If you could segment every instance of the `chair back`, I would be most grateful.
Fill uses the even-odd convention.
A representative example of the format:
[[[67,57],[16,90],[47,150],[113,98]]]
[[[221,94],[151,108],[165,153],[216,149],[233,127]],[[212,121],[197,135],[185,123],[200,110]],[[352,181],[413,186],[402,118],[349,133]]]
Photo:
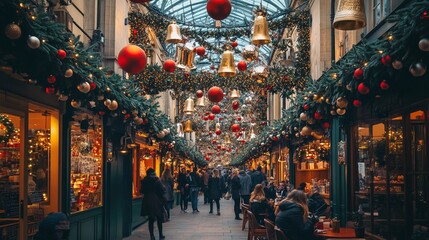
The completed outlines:
[[[277,227],[275,227],[275,230],[276,240],[289,240],[286,236],[282,230]]]
[[[268,240],[276,240],[275,229],[275,224],[271,221],[267,219],[264,219],[264,222],[266,230],[266,236]]]
[[[249,229],[264,229],[264,227],[260,225],[259,225],[258,221],[257,221],[255,216],[252,212],[248,210],[247,212],[249,221]]]

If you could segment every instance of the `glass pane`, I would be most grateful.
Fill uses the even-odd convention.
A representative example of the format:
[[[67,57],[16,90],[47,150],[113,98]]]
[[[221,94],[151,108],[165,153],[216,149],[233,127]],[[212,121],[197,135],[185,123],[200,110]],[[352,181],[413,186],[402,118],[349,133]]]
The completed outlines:
[[[383,3],[383,9],[384,7],[383,11],[384,10],[383,12],[384,16],[382,17],[385,17],[389,15],[390,13],[390,2],[392,1],[388,0],[384,0]]]
[[[416,189],[413,199],[414,212],[415,220],[415,224],[418,224],[420,220],[421,221],[427,224],[427,220],[429,219],[429,175],[427,174],[425,175],[417,175],[416,178]]]
[[[102,205],[102,131],[102,120],[98,117],[84,113],[79,115],[75,115],[71,128],[71,174],[70,178],[71,182],[71,192],[70,196],[71,212],[81,211],[100,206]]]
[[[375,6],[374,9],[374,26],[375,26],[380,22],[381,18],[381,5],[379,4]]]

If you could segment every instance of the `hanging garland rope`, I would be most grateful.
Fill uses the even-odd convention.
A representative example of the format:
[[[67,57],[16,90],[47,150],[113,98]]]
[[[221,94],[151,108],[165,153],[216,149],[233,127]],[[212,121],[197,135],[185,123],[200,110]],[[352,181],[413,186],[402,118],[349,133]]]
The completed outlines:
[[[13,137],[15,133],[15,129],[13,123],[9,118],[7,115],[1,114],[0,115],[0,143],[6,143]]]

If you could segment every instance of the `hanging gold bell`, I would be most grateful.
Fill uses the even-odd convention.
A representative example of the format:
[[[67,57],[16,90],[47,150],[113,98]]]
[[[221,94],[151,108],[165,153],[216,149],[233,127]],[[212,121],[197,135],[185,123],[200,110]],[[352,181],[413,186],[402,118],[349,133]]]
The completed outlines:
[[[234,77],[236,74],[236,70],[234,64],[235,63],[234,60],[233,52],[229,50],[229,47],[227,47],[227,49],[223,52],[221,62],[219,67],[218,74],[223,77]]]
[[[204,97],[200,97],[202,98],[197,98],[196,103],[196,107],[205,107],[205,101]]]
[[[365,11],[364,0],[339,0],[337,11],[334,20],[333,25],[335,29],[344,30],[354,30],[362,28],[366,26],[366,20]]]
[[[258,11],[257,14],[258,15],[255,19],[253,27],[253,35],[251,40],[252,44],[257,45],[262,45],[270,43],[270,38],[269,34],[268,23],[266,17],[264,16],[262,11]]]
[[[182,41],[182,37],[181,35],[179,26],[177,25],[175,21],[172,21],[168,26],[167,32],[167,36],[165,42],[170,43],[178,43]]]
[[[260,65],[255,67],[254,68],[251,74],[251,78],[259,83],[263,83],[268,76],[268,69],[264,66]]]
[[[229,134],[226,134],[225,137],[225,144],[231,144],[231,140]]]
[[[189,118],[185,123],[185,127],[184,132],[187,133],[193,132],[192,125],[191,119],[190,121]]]
[[[248,45],[243,48],[242,53],[243,58],[248,61],[252,61],[258,58],[259,53],[257,47],[253,45]]]
[[[231,92],[230,98],[240,98],[240,95],[238,90],[237,89],[233,89]]]
[[[220,130],[221,130],[220,123],[216,123],[215,126],[215,131]]]
[[[194,65],[194,60],[195,52],[192,50],[194,49],[191,43],[188,43],[184,44],[177,44],[176,49],[176,59],[177,67],[183,69],[188,70],[186,71],[192,70],[196,68]]]
[[[184,105],[184,109],[183,112],[187,115],[192,115],[194,111],[194,100],[190,98],[189,98],[185,101]]]
[[[182,125],[182,123],[178,123],[176,124],[177,132],[177,136],[180,137],[184,137],[183,123]]]

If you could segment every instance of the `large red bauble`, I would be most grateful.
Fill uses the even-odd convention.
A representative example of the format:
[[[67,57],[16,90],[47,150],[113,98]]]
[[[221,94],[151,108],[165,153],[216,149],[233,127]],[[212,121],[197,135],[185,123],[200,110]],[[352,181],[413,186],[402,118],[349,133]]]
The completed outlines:
[[[354,78],[359,80],[363,78],[363,69],[359,68],[357,68],[354,72],[353,78],[354,76]]]
[[[243,71],[247,70],[247,65],[246,61],[242,61],[244,60],[241,61],[237,63],[237,67],[239,71]]]
[[[370,89],[363,83],[361,83],[359,84],[357,89],[360,94],[365,95],[369,93],[370,91]]]
[[[205,52],[205,48],[201,46],[199,47],[197,47],[196,50],[197,55],[202,56],[204,56]]]
[[[232,7],[230,0],[209,0],[207,3],[206,8],[209,15],[211,17],[216,20],[222,20],[226,18],[230,15]]]
[[[234,100],[232,103],[232,108],[233,110],[237,110],[239,107],[239,101],[238,100]]]
[[[204,94],[202,90],[197,90],[196,95],[197,98],[199,98],[203,97]]]
[[[381,60],[382,64],[386,66],[390,66],[391,62],[392,64],[392,60],[390,56],[391,55],[385,55],[385,56],[381,58]]]
[[[166,60],[163,65],[163,69],[167,72],[171,72],[170,73],[175,71],[176,65],[175,61],[174,61],[170,59],[168,60]]]
[[[231,43],[231,46],[234,48],[238,46],[238,43],[235,41]]]
[[[385,80],[383,80],[380,84],[380,88],[383,90],[388,90],[390,86],[389,85],[387,81]]]
[[[321,113],[317,111],[314,113],[314,118],[317,120],[321,120],[323,117]]]
[[[239,124],[233,124],[231,127],[231,131],[234,132],[239,132],[240,128]]]
[[[213,114],[219,114],[221,110],[219,106],[218,105],[214,105],[211,110]]]
[[[322,126],[324,129],[328,129],[330,127],[330,123],[328,122],[324,122],[322,125]]]
[[[361,107],[362,106],[362,102],[360,100],[356,99],[353,101],[353,105],[356,107]]]
[[[222,89],[216,86],[212,87],[211,87],[208,92],[208,99],[212,102],[219,102],[223,99],[224,95]]]
[[[55,83],[57,79],[56,80],[56,76],[52,75],[50,75],[47,79],[48,83],[53,84]]]
[[[214,120],[215,116],[213,113],[210,113],[208,117],[210,120]]]
[[[61,49],[57,51],[57,56],[60,60],[64,60],[65,59],[67,55],[66,51],[65,51]]]
[[[135,45],[129,45],[125,47],[119,52],[118,59],[118,63],[121,68],[128,73],[133,74],[137,74],[141,72],[146,67],[147,61],[146,55],[143,49]]]
[[[219,129],[215,131],[216,136],[217,135],[219,135],[223,132]]]

